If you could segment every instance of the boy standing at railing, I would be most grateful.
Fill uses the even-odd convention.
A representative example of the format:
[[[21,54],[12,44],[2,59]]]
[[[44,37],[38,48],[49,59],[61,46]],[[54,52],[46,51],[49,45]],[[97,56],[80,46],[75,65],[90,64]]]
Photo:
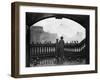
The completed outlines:
[[[64,43],[63,36],[60,37],[59,46],[59,50],[60,60],[62,64],[64,60]]]

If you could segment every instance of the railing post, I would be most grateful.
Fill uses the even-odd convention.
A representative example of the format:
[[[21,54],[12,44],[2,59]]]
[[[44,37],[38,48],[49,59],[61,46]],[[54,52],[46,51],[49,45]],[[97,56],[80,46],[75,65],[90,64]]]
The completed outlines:
[[[56,43],[55,54],[56,59],[58,56],[58,39],[56,39]]]

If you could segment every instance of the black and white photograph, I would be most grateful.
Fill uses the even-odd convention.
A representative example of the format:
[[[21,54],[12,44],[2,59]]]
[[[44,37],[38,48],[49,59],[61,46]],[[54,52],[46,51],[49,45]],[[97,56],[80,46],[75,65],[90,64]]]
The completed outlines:
[[[82,65],[89,64],[89,19],[90,19],[89,15],[65,14],[58,14],[46,13],[42,13],[26,12],[26,56],[26,67],[30,67],[47,66],[51,66],[68,65]]]
[[[48,4],[36,3],[18,2],[14,2],[16,3],[12,3],[12,57],[11,55],[12,61],[12,76],[17,77],[31,77],[50,76],[63,75],[78,74],[93,73],[97,73],[97,7],[91,6],[72,5],[68,5]]]

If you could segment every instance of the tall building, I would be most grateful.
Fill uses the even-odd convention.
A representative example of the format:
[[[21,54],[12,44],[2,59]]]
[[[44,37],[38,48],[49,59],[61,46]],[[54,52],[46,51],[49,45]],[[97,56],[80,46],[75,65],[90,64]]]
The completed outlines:
[[[41,42],[41,43],[48,42],[52,42],[52,43],[56,42],[57,34],[56,33],[52,33],[46,32],[42,29],[44,28],[40,26],[31,26],[30,31],[30,43],[31,45],[33,41],[34,43]]]
[[[31,26],[30,31],[30,45],[32,42],[37,43],[35,42],[40,42],[40,37],[43,32],[43,27],[39,26]]]

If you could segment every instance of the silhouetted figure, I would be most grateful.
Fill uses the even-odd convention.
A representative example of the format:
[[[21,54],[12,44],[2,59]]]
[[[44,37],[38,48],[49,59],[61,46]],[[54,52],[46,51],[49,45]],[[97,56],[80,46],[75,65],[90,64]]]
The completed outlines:
[[[64,43],[63,36],[60,37],[59,46],[59,50],[58,55],[59,53],[59,59],[61,60],[58,60],[62,63],[63,63],[64,57]]]

